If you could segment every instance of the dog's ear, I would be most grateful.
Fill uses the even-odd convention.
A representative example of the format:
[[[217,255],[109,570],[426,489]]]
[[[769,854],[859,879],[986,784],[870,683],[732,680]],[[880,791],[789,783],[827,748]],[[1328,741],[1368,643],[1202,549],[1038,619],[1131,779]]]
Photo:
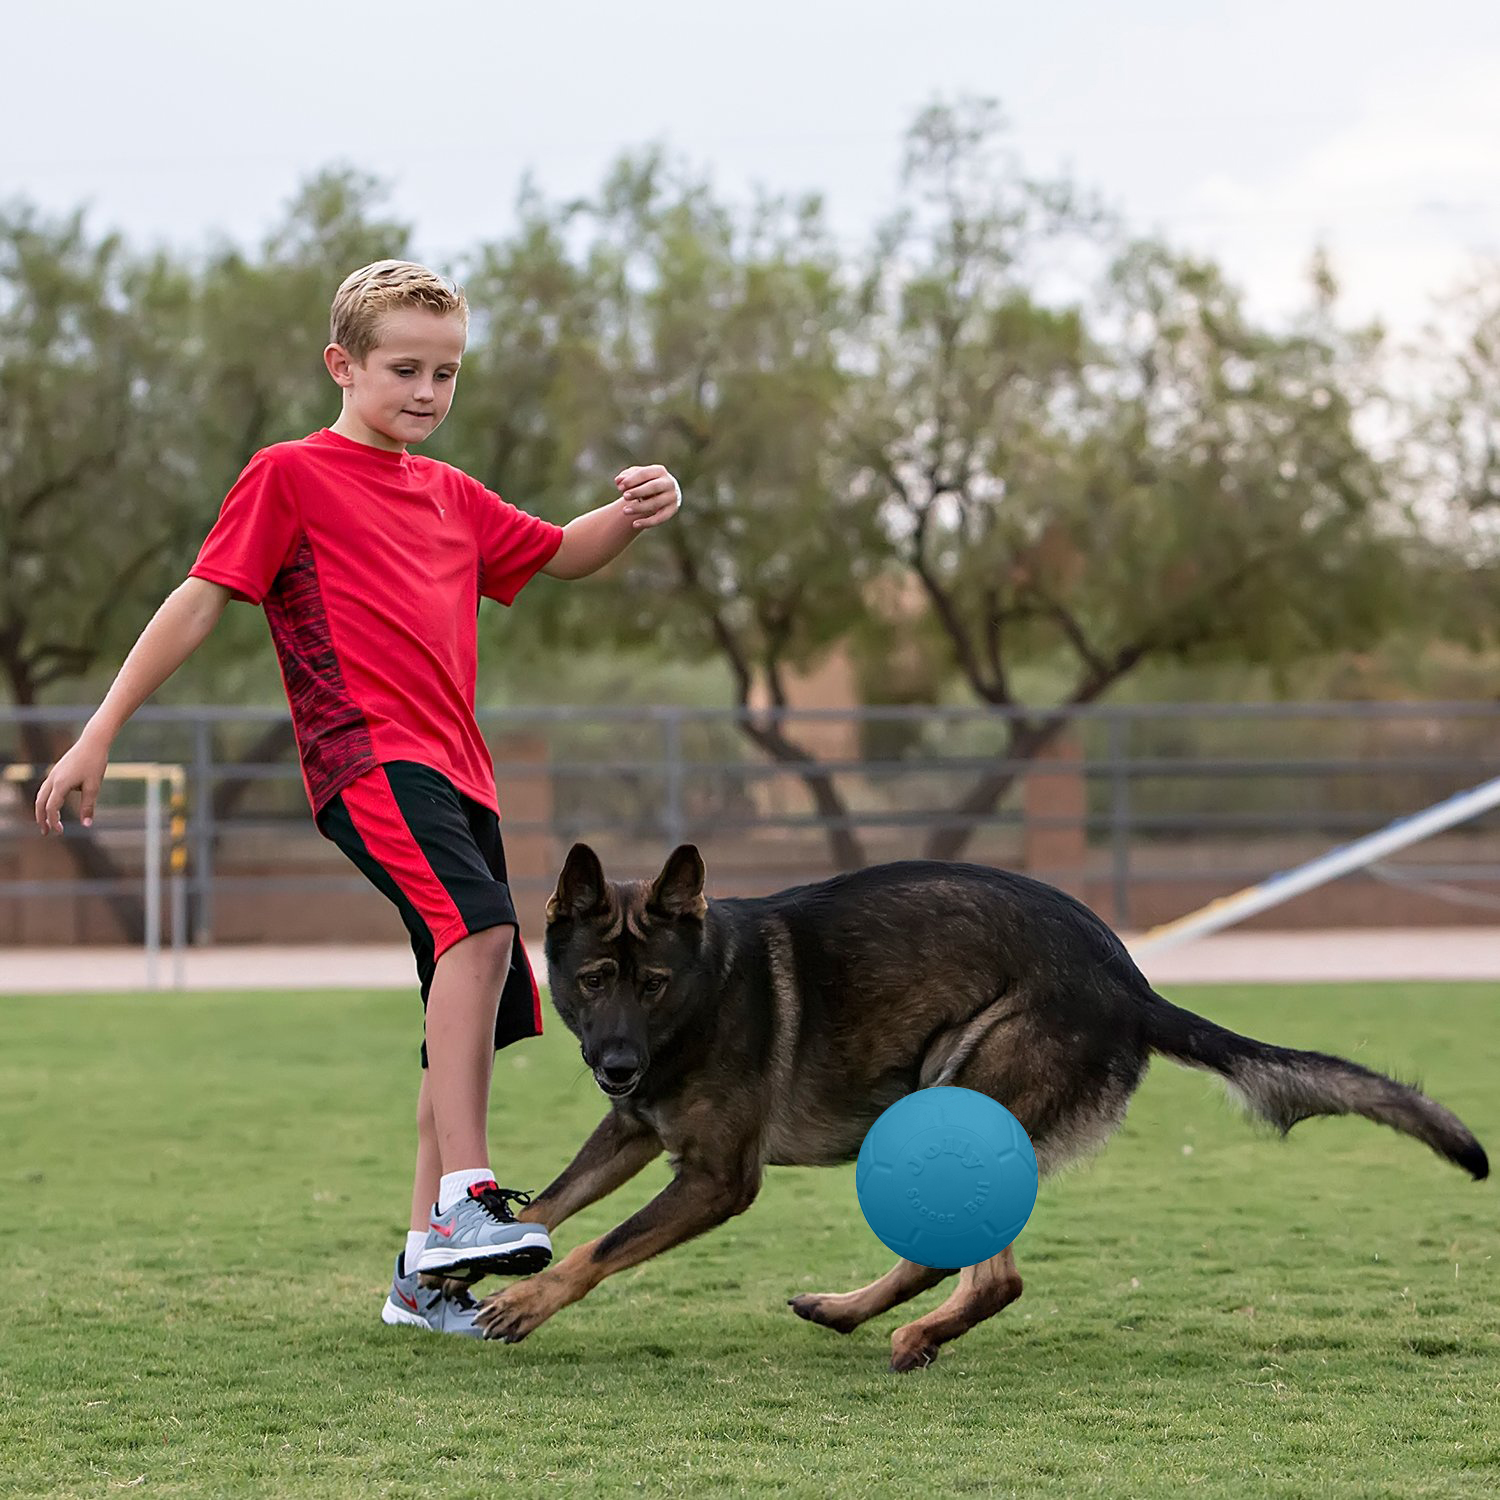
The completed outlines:
[[[671,918],[685,917],[701,921],[706,916],[707,902],[704,892],[706,874],[704,862],[696,846],[685,843],[674,850],[648,892],[645,909],[650,913]]]
[[[582,918],[608,909],[607,886],[599,858],[590,847],[582,843],[574,843],[567,856],[554,893],[547,903],[546,918],[548,925],[558,920]]]

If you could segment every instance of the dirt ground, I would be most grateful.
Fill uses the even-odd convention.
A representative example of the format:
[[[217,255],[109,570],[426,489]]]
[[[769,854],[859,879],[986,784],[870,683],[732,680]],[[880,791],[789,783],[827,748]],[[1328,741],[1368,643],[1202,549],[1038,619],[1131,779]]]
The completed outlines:
[[[1442,928],[1220,933],[1141,959],[1143,969],[1155,985],[1165,990],[1174,984],[1388,980],[1500,980],[1500,928]],[[189,989],[366,988],[416,985],[411,951],[404,944],[361,946],[224,946],[186,951],[181,967],[182,986]],[[137,990],[147,988],[146,957],[140,948],[0,949],[0,995]],[[161,956],[157,976],[160,987],[172,987],[177,978],[169,951]],[[538,944],[530,946],[539,979],[545,980]]]

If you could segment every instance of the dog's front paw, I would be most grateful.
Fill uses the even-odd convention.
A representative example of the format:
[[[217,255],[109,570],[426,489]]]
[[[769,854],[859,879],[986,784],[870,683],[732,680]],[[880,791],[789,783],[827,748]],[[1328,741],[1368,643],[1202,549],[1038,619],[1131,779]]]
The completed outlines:
[[[477,1322],[486,1338],[512,1343],[518,1343],[567,1303],[558,1296],[556,1283],[549,1284],[546,1275],[538,1275],[485,1298],[480,1302]]]

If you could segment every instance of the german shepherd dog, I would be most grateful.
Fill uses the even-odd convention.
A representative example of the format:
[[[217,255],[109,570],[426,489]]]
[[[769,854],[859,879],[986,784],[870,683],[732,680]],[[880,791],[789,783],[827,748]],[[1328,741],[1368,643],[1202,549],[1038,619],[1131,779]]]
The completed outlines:
[[[1357,1114],[1413,1136],[1481,1180],[1489,1172],[1485,1151],[1456,1116],[1415,1089],[1336,1056],[1272,1046],[1231,1032],[1156,995],[1113,932],[1085,906],[1055,888],[1017,874],[969,864],[918,861],[887,864],[755,899],[706,900],[704,863],[693,845],[677,847],[654,882],[610,883],[590,847],[572,847],[547,910],[546,950],[552,999],[611,1108],[569,1166],[518,1215],[551,1230],[627,1181],[665,1150],[676,1176],[654,1199],[610,1232],[481,1303],[485,1336],[516,1343],[606,1278],[708,1230],[751,1206],[767,1165],[830,1165],[854,1161],[868,1128],[887,1107],[919,1087],[956,1085],[983,1092],[1007,1106],[1030,1135],[1043,1175],[1103,1143],[1120,1122],[1153,1053],[1220,1075],[1250,1111],[1284,1132],[1308,1116]],[[958,1273],[957,1289],[937,1308],[893,1333],[891,1368],[903,1372],[931,1364],[940,1348],[1020,1297],[1023,1285],[1010,1249],[969,1268],[931,1268],[905,1260],[870,1285],[846,1294],[801,1294],[789,1304],[800,1317],[845,1333]]]

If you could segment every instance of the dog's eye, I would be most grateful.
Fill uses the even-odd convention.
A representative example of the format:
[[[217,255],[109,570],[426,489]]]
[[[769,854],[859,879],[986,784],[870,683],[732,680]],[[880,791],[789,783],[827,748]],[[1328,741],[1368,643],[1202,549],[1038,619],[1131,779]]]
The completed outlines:
[[[588,989],[597,991],[603,987],[603,975],[598,972],[592,972],[582,976],[582,983]]]
[[[666,983],[665,976],[657,975],[648,975],[643,982],[643,992],[648,995],[653,995],[659,993]]]

